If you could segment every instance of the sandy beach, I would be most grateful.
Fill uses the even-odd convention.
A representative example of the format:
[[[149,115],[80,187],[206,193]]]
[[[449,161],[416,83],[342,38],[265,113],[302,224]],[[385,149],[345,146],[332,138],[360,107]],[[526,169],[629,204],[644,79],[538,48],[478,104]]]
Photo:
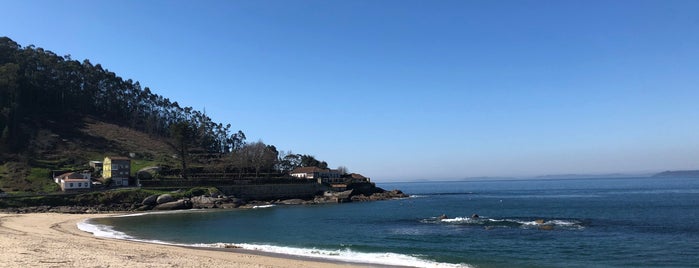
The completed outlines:
[[[109,214],[57,214],[53,213],[31,214],[0,214],[0,267],[346,267],[361,267],[357,265],[309,260],[302,260],[242,252],[233,252],[220,250],[191,248],[94,237],[92,234],[77,229],[77,223],[87,218],[109,216]]]

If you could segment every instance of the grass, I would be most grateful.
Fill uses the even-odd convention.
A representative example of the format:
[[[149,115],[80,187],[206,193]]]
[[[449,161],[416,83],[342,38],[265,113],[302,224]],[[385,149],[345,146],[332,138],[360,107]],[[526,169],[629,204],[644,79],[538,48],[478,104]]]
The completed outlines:
[[[50,170],[46,168],[39,168],[33,167],[35,168],[31,168],[30,173],[25,179],[33,186],[30,188],[37,190],[41,192],[54,192],[60,190],[60,187],[53,180],[50,176]]]
[[[130,171],[132,176],[135,176],[137,172],[138,171],[143,168],[151,166],[157,166],[158,162],[150,160],[136,159],[132,159],[131,162],[131,171]]]

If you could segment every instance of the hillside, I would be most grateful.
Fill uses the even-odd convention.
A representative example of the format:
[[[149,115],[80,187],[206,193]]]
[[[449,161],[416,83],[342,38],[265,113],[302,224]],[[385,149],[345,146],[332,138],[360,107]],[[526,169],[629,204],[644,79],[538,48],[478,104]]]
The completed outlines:
[[[40,193],[58,191],[57,185],[50,178],[50,170],[86,170],[89,160],[102,160],[106,156],[130,156],[132,173],[142,167],[156,165],[167,168],[164,179],[192,180],[216,178],[227,179],[234,177],[253,179],[282,177],[294,168],[311,166],[326,169],[329,165],[311,155],[280,152],[274,145],[265,144],[261,141],[248,143],[242,131],[233,132],[230,124],[213,122],[205,113],[153,93],[148,87],[142,87],[138,81],[123,78],[105,68],[86,59],[81,62],[32,45],[23,47],[7,37],[0,37],[0,191],[18,193],[27,192]],[[339,170],[347,171],[343,166]]]
[[[50,180],[50,170],[64,170],[87,169],[89,160],[101,160],[108,155],[128,156],[133,155],[133,161],[132,171],[148,165],[166,165],[173,166],[177,164],[173,157],[176,153],[165,138],[155,137],[133,129],[102,121],[86,116],[82,118],[70,119],[71,124],[59,124],[51,121],[35,124],[38,128],[35,136],[30,138],[29,146],[22,153],[4,154],[0,167],[0,189],[6,192],[49,192],[57,190],[56,184]]]

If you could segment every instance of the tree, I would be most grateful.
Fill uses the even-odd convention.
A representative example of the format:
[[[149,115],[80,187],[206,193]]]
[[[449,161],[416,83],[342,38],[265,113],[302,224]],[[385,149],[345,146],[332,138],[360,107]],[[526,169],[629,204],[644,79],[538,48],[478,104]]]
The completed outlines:
[[[187,177],[187,162],[189,147],[192,143],[194,141],[195,133],[194,127],[187,121],[180,121],[175,123],[170,126],[171,137],[174,141],[174,147],[177,151],[181,161],[181,176],[186,179]]]
[[[342,175],[348,174],[348,170],[347,167],[343,166],[338,166],[340,167],[337,167],[338,172]]]

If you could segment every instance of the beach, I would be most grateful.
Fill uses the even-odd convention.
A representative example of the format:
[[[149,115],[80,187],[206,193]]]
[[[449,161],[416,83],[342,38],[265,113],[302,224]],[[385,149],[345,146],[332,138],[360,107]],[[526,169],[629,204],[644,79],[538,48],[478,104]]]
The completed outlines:
[[[67,214],[47,213],[25,214],[0,214],[0,267],[310,267],[360,267],[356,265],[343,263],[318,261],[307,259],[285,258],[244,251],[185,247],[95,237],[91,234],[78,229],[76,224],[88,218],[109,216],[113,214]]]

